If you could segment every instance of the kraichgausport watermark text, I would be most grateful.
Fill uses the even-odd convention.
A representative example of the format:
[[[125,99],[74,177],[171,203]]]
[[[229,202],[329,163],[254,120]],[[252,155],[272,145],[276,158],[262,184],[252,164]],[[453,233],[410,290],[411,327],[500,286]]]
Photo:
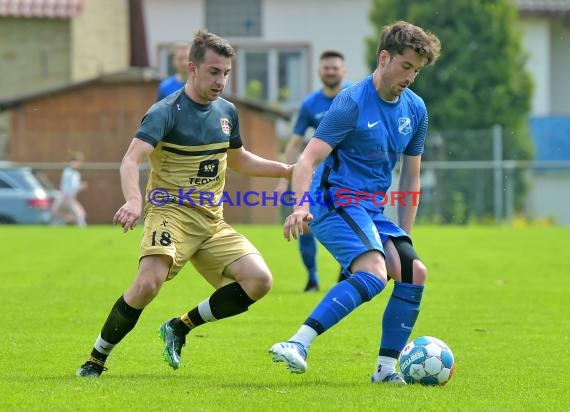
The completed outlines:
[[[262,191],[238,191],[231,193],[225,191],[220,195],[207,191],[199,191],[195,188],[187,189],[179,188],[176,194],[163,188],[153,188],[147,193],[147,201],[154,206],[160,207],[169,204],[180,206],[257,206],[293,206],[314,205],[342,207],[353,205],[357,206],[363,203],[369,202],[376,206],[418,206],[421,191],[392,191],[386,192],[380,191],[372,192],[360,191],[344,188],[340,188],[328,191],[311,194],[307,192],[303,193],[301,197],[297,197],[295,192],[287,191],[282,193]]]

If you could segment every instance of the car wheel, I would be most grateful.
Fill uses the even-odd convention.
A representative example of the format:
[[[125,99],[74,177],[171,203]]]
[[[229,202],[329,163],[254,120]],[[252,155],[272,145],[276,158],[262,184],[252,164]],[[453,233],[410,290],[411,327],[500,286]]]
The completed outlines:
[[[8,217],[9,216],[0,215],[0,224],[14,224],[15,222],[12,218]]]

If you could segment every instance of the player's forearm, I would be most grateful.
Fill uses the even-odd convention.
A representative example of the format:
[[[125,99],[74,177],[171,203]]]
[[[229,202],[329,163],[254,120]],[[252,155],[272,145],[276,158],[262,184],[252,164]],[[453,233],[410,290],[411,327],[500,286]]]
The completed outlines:
[[[250,173],[251,176],[266,177],[283,178],[287,179],[290,178],[292,165],[289,165],[281,162],[273,161],[265,159],[259,160],[254,160],[254,165],[250,170],[254,173]]]
[[[420,183],[419,178],[400,178],[399,191],[405,195],[401,202],[398,202],[397,210],[398,214],[398,225],[409,234],[411,234],[412,228],[416,217],[420,196]]]
[[[404,206],[398,205],[398,224],[406,233],[411,234],[412,230],[414,224],[417,211],[417,206],[406,205]]]
[[[296,146],[291,144],[292,140],[290,140],[289,143],[286,148],[284,154],[284,161],[288,164],[294,164],[296,161],[299,155],[299,151],[297,147]],[[289,179],[284,178],[280,178],[284,185],[288,180]]]
[[[139,163],[135,159],[125,156],[121,164],[120,169],[121,182],[123,194],[126,201],[136,201],[141,202],[142,198],[139,183]]]
[[[284,161],[289,164],[294,164],[296,161],[299,155],[299,151],[295,150],[292,150],[288,152],[285,152],[284,157]]]
[[[313,166],[309,163],[305,162],[301,162],[296,164],[293,173],[291,183],[292,181],[292,190],[295,194],[295,198],[298,199],[293,207],[293,211],[300,210],[308,211],[309,207],[309,201],[300,202],[309,191],[313,173]]]
[[[263,158],[256,155],[250,152],[244,152],[239,156],[239,160],[228,165],[235,171],[241,174],[257,177],[289,178],[292,166],[284,163]]]
[[[302,140],[301,136],[293,134],[289,140],[285,148],[284,155],[284,162],[291,164],[295,163],[298,157],[299,157]]]

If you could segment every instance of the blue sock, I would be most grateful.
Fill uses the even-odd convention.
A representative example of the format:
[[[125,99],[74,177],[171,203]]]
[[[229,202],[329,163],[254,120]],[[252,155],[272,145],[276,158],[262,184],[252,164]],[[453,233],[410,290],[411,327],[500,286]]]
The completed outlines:
[[[356,272],[352,277],[336,284],[325,296],[313,311],[304,324],[312,328],[319,334],[321,334],[330,328],[351,312],[362,303],[370,300],[382,291],[386,284],[372,274],[365,272]]]
[[[317,245],[316,239],[313,233],[306,233],[301,235],[299,239],[299,247],[303,262],[308,272],[308,278],[309,282],[318,283],[317,267],[316,263]]]
[[[399,282],[395,282],[392,294],[385,309],[382,321],[382,335],[379,355],[397,358],[407,342],[418,317],[424,286],[404,283]]]

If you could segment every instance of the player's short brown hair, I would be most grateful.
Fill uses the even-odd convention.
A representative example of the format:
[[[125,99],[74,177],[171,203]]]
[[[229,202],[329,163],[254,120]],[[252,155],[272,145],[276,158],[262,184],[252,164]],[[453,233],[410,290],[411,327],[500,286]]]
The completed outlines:
[[[427,65],[433,64],[439,56],[441,48],[440,40],[432,33],[410,23],[403,21],[399,21],[390,25],[384,26],[381,31],[377,54],[380,54],[381,50],[386,50],[393,58],[396,53],[403,54],[406,48],[410,48],[427,59]]]
[[[189,60],[193,62],[194,64],[199,65],[204,61],[206,50],[209,49],[222,56],[232,58],[235,56],[235,51],[228,41],[206,30],[199,30],[195,35],[191,45],[189,56]]]
[[[344,55],[339,51],[337,50],[330,49],[323,51],[320,56],[320,60],[323,60],[329,58],[339,58],[344,61],[345,59]]]

